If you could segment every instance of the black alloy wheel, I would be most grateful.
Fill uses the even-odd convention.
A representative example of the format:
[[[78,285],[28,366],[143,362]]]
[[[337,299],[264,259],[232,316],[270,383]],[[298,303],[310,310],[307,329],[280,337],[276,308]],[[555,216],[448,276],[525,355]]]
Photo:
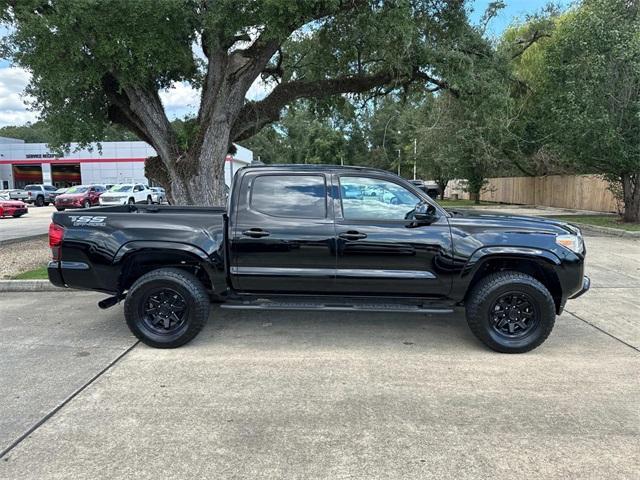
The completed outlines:
[[[157,334],[163,335],[174,333],[184,326],[188,313],[188,306],[183,296],[175,290],[170,288],[162,287],[149,293],[145,301],[140,304],[142,310],[140,314],[147,328]]]
[[[489,314],[492,327],[498,333],[510,338],[516,338],[525,336],[536,326],[539,320],[537,312],[533,301],[526,293],[520,292],[509,292],[502,295],[493,303]]]
[[[473,334],[487,346],[496,351],[506,353],[522,353],[532,350],[543,343],[552,331],[555,322],[556,305],[553,297],[545,285],[535,278],[525,273],[514,271],[499,271],[488,275],[480,280],[472,288],[465,301],[467,322]]]
[[[127,324],[133,334],[147,345],[158,348],[174,348],[185,344],[195,337],[205,324],[209,316],[210,304],[209,293],[200,280],[191,272],[176,268],[159,268],[142,275],[130,288],[127,293],[124,311]]]

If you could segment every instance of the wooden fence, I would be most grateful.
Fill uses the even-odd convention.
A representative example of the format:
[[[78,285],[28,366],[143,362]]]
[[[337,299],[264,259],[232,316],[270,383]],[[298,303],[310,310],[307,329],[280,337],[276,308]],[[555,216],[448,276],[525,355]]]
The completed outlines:
[[[489,178],[480,200],[513,204],[536,205],[605,212],[617,212],[617,203],[615,198],[608,188],[608,183],[599,176],[589,175],[554,175],[541,177],[519,177]],[[452,181],[447,189],[447,195],[458,194],[460,198],[469,198],[469,194],[463,191],[459,181]]]

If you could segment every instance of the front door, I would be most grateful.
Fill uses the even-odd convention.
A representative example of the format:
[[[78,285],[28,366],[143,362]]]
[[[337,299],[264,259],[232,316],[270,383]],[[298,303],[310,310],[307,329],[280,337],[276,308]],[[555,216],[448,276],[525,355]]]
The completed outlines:
[[[449,224],[444,211],[433,223],[426,225],[416,224],[411,215],[417,203],[429,200],[415,189],[375,174],[357,175],[339,175],[333,182],[339,185],[340,201],[335,201],[335,210],[338,258],[336,276],[337,291],[348,294],[403,295],[426,297],[444,297],[449,293],[451,282],[450,266],[451,238]]]
[[[331,179],[328,174],[312,172],[301,174],[264,172],[258,171],[245,174],[238,195],[234,195],[236,218],[231,218],[231,279],[235,289],[250,292],[304,293],[308,294],[325,293],[334,290],[336,260],[335,243],[335,229],[333,219],[333,203],[327,194]]]

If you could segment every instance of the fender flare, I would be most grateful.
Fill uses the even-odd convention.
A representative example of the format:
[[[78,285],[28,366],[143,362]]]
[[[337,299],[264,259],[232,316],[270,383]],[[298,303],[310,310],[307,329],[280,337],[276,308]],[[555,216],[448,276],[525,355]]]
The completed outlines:
[[[192,255],[198,259],[211,281],[214,291],[219,294],[225,291],[227,287],[224,260],[223,258],[217,259],[209,257],[205,251],[195,245],[180,242],[164,241],[134,241],[123,244],[118,250],[114,256],[113,261],[114,265],[121,264],[129,255],[146,250],[154,250],[175,251]]]
[[[485,262],[495,257],[510,258],[514,259],[523,258],[539,261],[543,261],[550,265],[559,266],[562,260],[553,252],[545,249],[528,247],[514,246],[488,246],[477,249],[471,256],[463,268],[460,276],[463,278],[473,276],[482,265]]]
[[[532,247],[510,246],[486,246],[478,249],[471,255],[460,272],[458,279],[453,281],[453,290],[451,293],[452,297],[458,301],[462,301],[467,295],[471,283],[476,274],[486,262],[493,259],[526,260],[531,260],[535,262],[543,268],[552,270],[554,275],[557,276],[556,270],[562,263],[560,258],[553,252],[545,249]]]

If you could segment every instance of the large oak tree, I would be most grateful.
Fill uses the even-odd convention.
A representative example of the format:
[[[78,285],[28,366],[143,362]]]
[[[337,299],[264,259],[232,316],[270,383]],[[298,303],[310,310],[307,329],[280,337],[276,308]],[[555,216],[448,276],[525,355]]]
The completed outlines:
[[[4,0],[2,19],[12,32],[4,41],[5,54],[33,74],[27,91],[61,143],[72,141],[99,141],[109,123],[122,125],[153,146],[159,157],[147,161],[147,174],[168,188],[175,203],[217,205],[224,197],[224,161],[234,142],[245,140],[271,122],[277,121],[284,106],[300,98],[322,98],[346,94],[381,95],[419,81],[430,90],[450,88],[480,36],[469,26],[463,1],[435,0],[61,0]],[[159,93],[177,82],[186,82],[201,92],[200,102],[186,140],[177,133],[168,118]],[[259,100],[247,100],[247,93],[257,78],[266,83],[268,94]]]

